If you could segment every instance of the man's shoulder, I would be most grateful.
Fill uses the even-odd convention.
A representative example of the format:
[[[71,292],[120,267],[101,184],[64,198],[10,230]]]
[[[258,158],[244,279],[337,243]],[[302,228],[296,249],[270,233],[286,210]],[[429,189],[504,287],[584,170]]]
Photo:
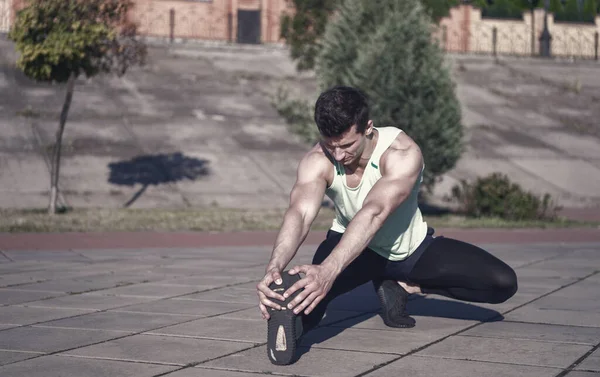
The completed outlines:
[[[409,136],[404,132],[400,132],[381,157],[380,163],[383,169],[387,166],[393,166],[397,164],[403,164],[409,163],[422,164],[422,155],[421,150],[417,143]]]
[[[329,174],[332,169],[333,163],[325,153],[321,147],[320,144],[316,144],[303,156],[300,162],[299,169],[305,170],[309,170],[311,173],[311,175],[323,177],[329,181]]]

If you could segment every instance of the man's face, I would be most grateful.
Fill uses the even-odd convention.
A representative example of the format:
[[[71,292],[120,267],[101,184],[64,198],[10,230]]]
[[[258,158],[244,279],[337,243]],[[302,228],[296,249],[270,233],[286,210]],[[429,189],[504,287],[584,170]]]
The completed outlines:
[[[323,138],[321,142],[322,145],[325,149],[337,162],[342,164],[345,166],[352,166],[359,160],[365,148],[366,142],[366,135],[357,132],[356,125],[353,125],[347,132],[338,137]]]

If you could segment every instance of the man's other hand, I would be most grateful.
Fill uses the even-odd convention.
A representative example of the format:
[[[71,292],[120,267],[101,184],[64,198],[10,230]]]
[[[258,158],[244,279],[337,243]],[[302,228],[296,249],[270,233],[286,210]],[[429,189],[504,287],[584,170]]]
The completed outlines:
[[[297,314],[304,310],[304,314],[309,314],[326,295],[331,288],[337,276],[334,271],[321,265],[301,265],[293,268],[289,270],[289,274],[293,275],[301,272],[305,274],[304,278],[298,281],[287,290],[284,294],[285,299],[290,296],[299,289],[304,288],[304,290],[293,299],[288,305],[288,309],[292,309]]]

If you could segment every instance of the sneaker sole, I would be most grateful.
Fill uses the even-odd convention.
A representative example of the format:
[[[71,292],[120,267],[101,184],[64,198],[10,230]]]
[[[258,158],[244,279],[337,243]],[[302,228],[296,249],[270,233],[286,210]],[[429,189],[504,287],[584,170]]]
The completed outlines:
[[[275,299],[270,299],[282,307],[282,310],[268,309],[271,318],[268,320],[267,351],[268,357],[271,363],[278,365],[288,365],[296,361],[296,343],[297,337],[296,328],[297,315],[291,310],[287,309],[287,305],[303,290],[299,290],[282,302]],[[283,282],[281,285],[272,284],[268,287],[274,291],[281,294],[301,278],[299,275],[289,275],[286,271],[281,274]]]

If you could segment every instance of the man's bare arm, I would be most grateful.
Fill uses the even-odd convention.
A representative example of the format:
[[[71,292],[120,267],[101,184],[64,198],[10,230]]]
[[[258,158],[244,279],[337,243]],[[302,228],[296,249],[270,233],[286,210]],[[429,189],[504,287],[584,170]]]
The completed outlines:
[[[297,251],[308,235],[310,228],[320,209],[327,184],[326,173],[330,167],[326,159],[317,152],[310,152],[299,164],[296,182],[290,193],[290,204],[284,216],[282,225],[278,234],[270,260],[266,268],[266,275],[257,286],[260,302],[259,306],[265,318],[269,317],[266,306],[273,307],[279,309],[278,305],[270,301],[267,297],[285,300],[282,296],[272,291],[267,287],[274,281],[280,285],[281,278],[280,273],[294,257]]]

